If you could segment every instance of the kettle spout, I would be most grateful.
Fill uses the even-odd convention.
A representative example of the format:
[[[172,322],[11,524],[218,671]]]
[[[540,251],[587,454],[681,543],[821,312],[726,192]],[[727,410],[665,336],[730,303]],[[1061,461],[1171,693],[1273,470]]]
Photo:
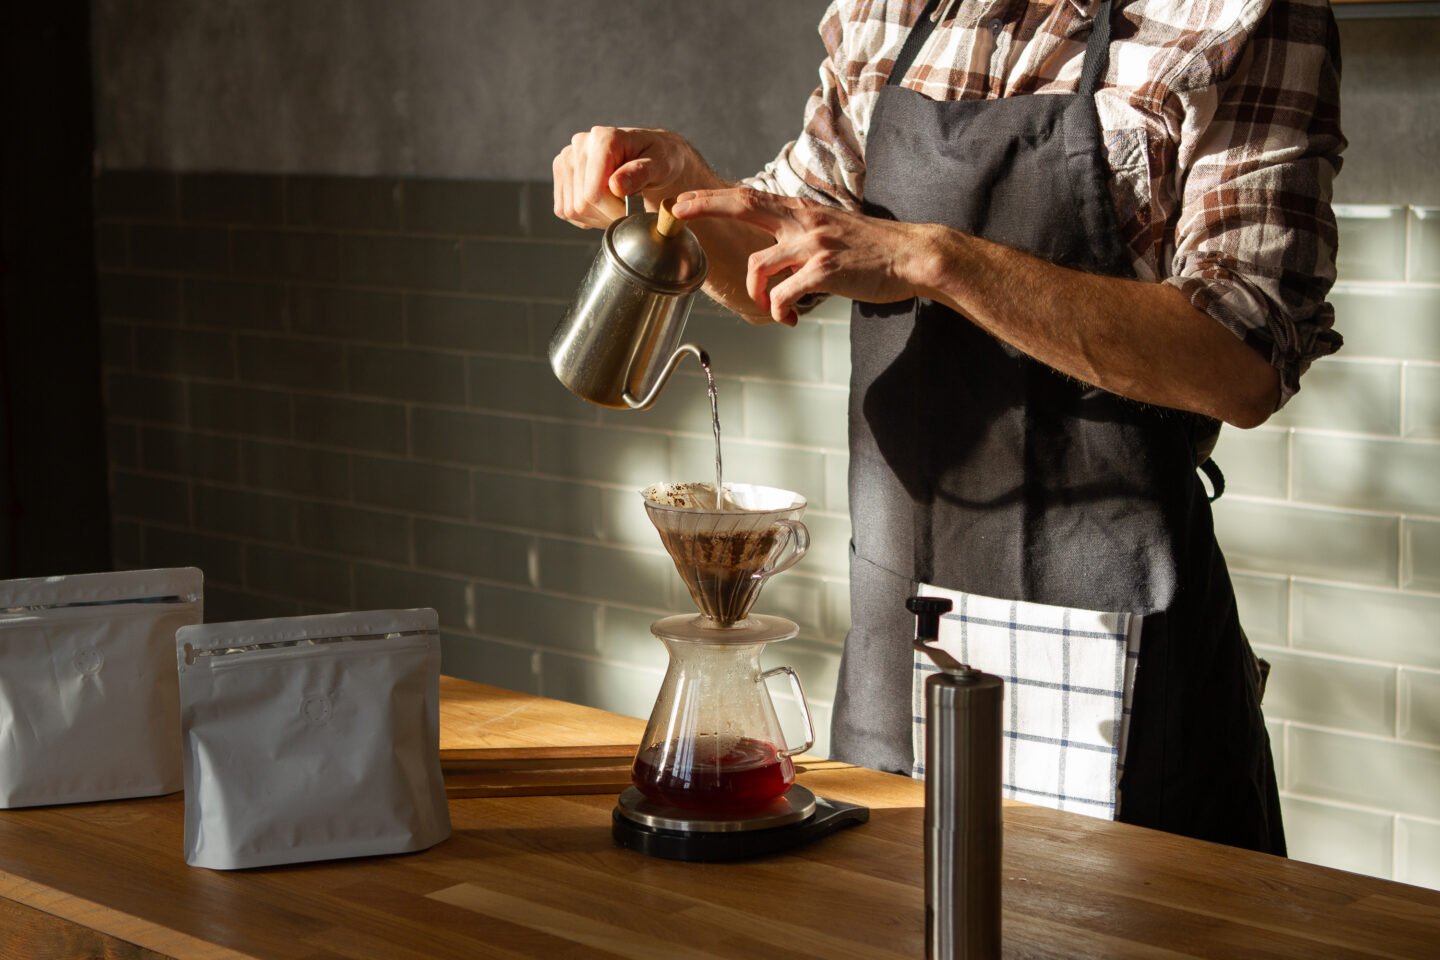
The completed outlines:
[[[670,357],[646,394],[637,400],[627,389],[621,397],[629,408],[643,411],[652,405],[676,368],[686,355],[694,356],[703,368],[709,369],[709,355],[702,349],[693,344],[687,343],[680,345]]]

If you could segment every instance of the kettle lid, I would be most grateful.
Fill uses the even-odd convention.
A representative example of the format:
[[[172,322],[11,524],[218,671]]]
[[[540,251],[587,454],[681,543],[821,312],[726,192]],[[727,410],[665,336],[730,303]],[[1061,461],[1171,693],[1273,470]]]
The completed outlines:
[[[639,283],[662,292],[680,294],[692,291],[702,284],[708,271],[706,255],[697,238],[682,222],[669,215],[668,208],[659,213],[639,213],[616,220],[607,229],[603,243],[609,256]]]

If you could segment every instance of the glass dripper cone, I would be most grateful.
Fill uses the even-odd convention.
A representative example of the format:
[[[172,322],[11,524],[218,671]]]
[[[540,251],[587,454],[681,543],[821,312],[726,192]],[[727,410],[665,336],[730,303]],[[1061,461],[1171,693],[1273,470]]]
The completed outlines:
[[[723,501],[718,509],[713,483],[655,483],[642,491],[647,512],[700,612],[717,626],[727,627],[746,619],[768,577],[792,566],[809,548],[808,530],[800,520],[806,506],[805,497],[790,491],[748,484],[725,484]]]

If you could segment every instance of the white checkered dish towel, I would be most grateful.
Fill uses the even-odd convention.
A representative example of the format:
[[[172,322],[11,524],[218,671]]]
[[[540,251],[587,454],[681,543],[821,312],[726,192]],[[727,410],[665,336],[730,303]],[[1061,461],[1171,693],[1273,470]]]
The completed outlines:
[[[1008,798],[1112,820],[1119,811],[1119,778],[1123,765],[1142,622],[1141,615],[1090,611],[991,598],[922,585],[920,595],[951,599],[953,610],[942,618],[938,645],[960,661],[1004,680],[1003,795]],[[923,778],[925,750],[925,679],[939,671],[927,657],[916,652],[912,695],[914,775]]]

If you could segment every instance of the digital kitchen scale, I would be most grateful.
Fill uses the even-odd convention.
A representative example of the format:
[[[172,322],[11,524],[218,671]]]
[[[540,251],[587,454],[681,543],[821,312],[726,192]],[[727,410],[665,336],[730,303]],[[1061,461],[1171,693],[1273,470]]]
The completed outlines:
[[[664,859],[698,862],[739,860],[779,853],[810,842],[851,825],[868,822],[869,809],[863,806],[819,797],[805,787],[795,784],[782,796],[743,818],[707,814],[656,803],[631,786],[622,793],[612,816],[612,835],[618,846]]]

